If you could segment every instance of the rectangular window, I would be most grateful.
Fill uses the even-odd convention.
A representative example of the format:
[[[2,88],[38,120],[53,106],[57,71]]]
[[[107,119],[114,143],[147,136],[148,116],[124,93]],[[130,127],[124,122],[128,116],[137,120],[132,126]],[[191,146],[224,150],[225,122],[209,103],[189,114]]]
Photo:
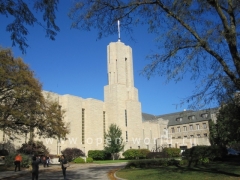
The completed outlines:
[[[170,129],[172,130],[172,133],[176,133],[175,132],[174,128]]]
[[[85,128],[85,109],[82,109],[82,144],[85,144],[85,130],[84,132]]]
[[[178,139],[181,139],[181,136],[178,136]]]
[[[189,128],[191,130],[193,130],[193,125],[190,125]]]
[[[204,132],[204,137],[208,137],[206,132],[205,134]]]
[[[193,139],[194,137],[194,135],[190,135],[190,138]]]
[[[125,125],[127,128],[127,110],[125,110]]]
[[[180,127],[177,127],[177,132],[181,132]]]
[[[207,129],[207,124],[205,123],[203,123],[203,129]]]
[[[199,130],[200,128],[199,124],[196,124],[196,129]]]
[[[105,119],[106,114],[104,110],[103,112],[103,139],[104,139],[105,131],[106,133],[105,128],[106,128]],[[106,141],[104,141],[104,142],[105,142]]]
[[[197,134],[197,137],[200,138],[202,136],[199,134]]]
[[[126,142],[128,142],[128,132],[126,130]]]
[[[187,127],[185,126],[183,126],[183,130],[186,131],[187,131]]]

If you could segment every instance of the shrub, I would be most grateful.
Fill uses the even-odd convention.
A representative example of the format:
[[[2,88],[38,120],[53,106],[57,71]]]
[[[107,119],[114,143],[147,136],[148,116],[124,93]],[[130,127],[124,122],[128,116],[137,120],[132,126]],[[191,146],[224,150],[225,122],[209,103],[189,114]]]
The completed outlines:
[[[6,149],[2,149],[1,151],[0,149],[0,156],[5,156],[9,155],[9,153]]]
[[[72,161],[75,163],[85,163],[85,160],[83,158],[79,157],[76,158]]]
[[[89,150],[88,153],[88,157],[90,157],[94,160],[104,160],[111,159],[111,154],[106,152],[107,151],[101,150]]]
[[[224,153],[223,154],[224,149],[220,147],[216,146],[195,146],[193,147],[184,151],[182,155],[189,161],[189,164],[187,165],[191,166],[192,163],[195,163],[196,166],[198,163],[205,164],[212,160],[214,160],[216,158],[221,158]]]
[[[30,155],[34,154],[36,155],[45,154],[49,154],[49,152],[47,148],[43,143],[42,141],[30,141],[27,143],[22,144],[22,145],[17,151],[22,154],[26,154]]]
[[[164,148],[163,151],[163,153],[166,153],[168,157],[179,157],[180,155],[181,150],[178,148]]]
[[[21,167],[25,167],[28,168],[30,166],[32,158],[31,156],[25,154],[21,154],[22,158]],[[16,154],[10,154],[7,156],[5,156],[5,166],[8,167],[14,166],[14,162]]]
[[[68,162],[69,160],[69,162],[74,161],[72,160],[80,156],[84,156],[84,155],[83,151],[77,148],[67,148],[63,150],[62,153],[63,154],[64,154]]]
[[[93,161],[94,160],[90,157],[89,156],[86,160],[87,163],[92,163]]]
[[[129,161],[125,167],[126,168],[150,168],[154,167],[167,166],[170,164],[166,159],[154,159],[148,160],[150,159],[146,159],[144,160],[135,160]]]
[[[151,152],[147,149],[130,149],[126,150],[122,155],[126,158],[124,159],[143,159],[147,157],[147,155]]]

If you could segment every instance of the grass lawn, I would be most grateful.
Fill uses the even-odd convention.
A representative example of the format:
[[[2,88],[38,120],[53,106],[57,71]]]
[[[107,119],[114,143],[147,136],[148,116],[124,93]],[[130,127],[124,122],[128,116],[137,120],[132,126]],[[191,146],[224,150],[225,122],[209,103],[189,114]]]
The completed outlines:
[[[225,162],[216,162],[209,164],[206,166],[200,166],[188,168],[189,167],[178,167],[174,166],[162,167],[147,169],[123,169],[117,172],[116,175],[121,178],[123,178],[129,180],[167,180],[165,179],[172,180],[170,179],[176,180],[174,179],[181,180],[210,180],[216,180],[226,180],[231,179],[236,180],[240,180],[240,162],[235,163]]]
[[[115,163],[123,162],[127,162],[130,160],[100,160],[98,161],[94,161],[92,162],[98,164],[102,164]]]

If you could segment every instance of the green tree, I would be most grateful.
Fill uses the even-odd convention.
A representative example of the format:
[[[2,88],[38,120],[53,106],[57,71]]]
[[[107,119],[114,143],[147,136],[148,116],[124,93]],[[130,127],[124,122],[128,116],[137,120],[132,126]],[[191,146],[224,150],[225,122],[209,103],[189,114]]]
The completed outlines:
[[[224,105],[220,108],[216,123],[211,122],[210,125],[210,141],[212,145],[217,145],[223,147],[229,146],[233,146],[240,142],[240,107],[238,103],[232,103],[231,101],[231,103]]]
[[[122,136],[122,130],[115,124],[111,124],[109,127],[108,131],[104,136],[106,143],[104,148],[107,153],[111,153],[112,158],[113,160],[115,159],[115,155],[124,149],[124,144]]]
[[[6,135],[13,139],[16,134],[24,134],[28,132],[33,132],[34,130],[36,134],[45,137],[64,137],[69,131],[68,126],[63,121],[63,115],[64,111],[60,109],[57,103],[48,101],[48,99],[44,98],[42,92],[42,87],[40,83],[34,76],[34,72],[25,64],[21,58],[14,58],[10,49],[4,49],[0,48],[0,129],[3,130],[3,142]],[[31,136],[31,140],[33,140],[33,136]]]
[[[167,77],[167,81],[172,80],[179,81],[186,76],[197,83],[193,92],[190,96],[183,99],[182,102],[189,102],[189,108],[199,107],[200,108],[212,102],[221,102],[238,90],[240,90],[240,55],[239,51],[240,21],[240,1],[236,0],[159,0],[146,0],[142,1],[136,0],[127,1],[111,0],[79,0],[73,6],[69,14],[70,18],[73,20],[72,27],[82,30],[89,30],[96,27],[99,31],[99,37],[117,33],[117,28],[116,24],[117,20],[121,20],[121,27],[122,31],[131,32],[133,27],[137,25],[147,25],[149,33],[155,33],[158,44],[159,51],[149,55],[147,57],[151,62],[144,68],[142,73],[149,78],[155,74]]]
[[[21,0],[17,1],[13,0],[0,0],[0,14],[7,18],[11,18],[13,21],[6,26],[6,30],[12,34],[10,35],[12,42],[13,47],[17,44],[22,52],[25,53],[28,46],[26,37],[29,33],[26,26],[30,26],[39,25],[46,30],[46,36],[53,40],[54,40],[58,30],[60,30],[58,26],[56,25],[55,20],[56,19],[55,12],[57,10],[57,6],[60,0],[43,0],[27,1]],[[42,20],[36,18],[40,12],[42,15]]]

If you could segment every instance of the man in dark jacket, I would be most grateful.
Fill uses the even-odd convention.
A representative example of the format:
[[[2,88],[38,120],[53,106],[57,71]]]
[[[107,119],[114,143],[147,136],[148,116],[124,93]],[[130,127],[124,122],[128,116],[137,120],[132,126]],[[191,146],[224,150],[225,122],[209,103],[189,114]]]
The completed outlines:
[[[67,167],[64,165],[68,164],[68,163],[64,155],[62,155],[59,160],[61,164],[63,176],[64,178],[64,180],[66,180],[66,171]]]
[[[38,180],[39,169],[39,165],[40,161],[37,161],[37,160],[36,156],[33,156],[32,161],[32,180],[34,180],[36,177],[36,180]]]

